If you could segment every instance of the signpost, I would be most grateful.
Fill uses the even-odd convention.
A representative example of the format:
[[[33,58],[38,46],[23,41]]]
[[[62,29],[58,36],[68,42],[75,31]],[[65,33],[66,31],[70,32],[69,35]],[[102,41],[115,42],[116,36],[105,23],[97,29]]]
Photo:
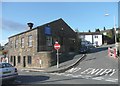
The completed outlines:
[[[57,51],[57,68],[59,68],[59,55],[58,52],[59,54],[58,50],[60,49],[60,44],[57,42],[55,42],[54,47]]]

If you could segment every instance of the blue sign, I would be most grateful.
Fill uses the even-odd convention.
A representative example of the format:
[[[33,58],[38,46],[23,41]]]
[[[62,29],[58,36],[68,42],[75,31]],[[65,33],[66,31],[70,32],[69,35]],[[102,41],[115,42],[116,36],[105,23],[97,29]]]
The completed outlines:
[[[45,30],[45,34],[47,35],[51,35],[51,28],[47,26],[46,26],[44,30]]]

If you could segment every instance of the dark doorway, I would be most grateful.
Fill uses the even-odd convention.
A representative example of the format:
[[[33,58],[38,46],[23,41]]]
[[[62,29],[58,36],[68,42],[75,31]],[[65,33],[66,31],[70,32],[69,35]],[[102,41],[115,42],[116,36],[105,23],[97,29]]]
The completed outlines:
[[[23,67],[26,67],[26,58],[27,57],[23,56]]]
[[[14,64],[12,65],[16,66],[16,57],[14,55]]]

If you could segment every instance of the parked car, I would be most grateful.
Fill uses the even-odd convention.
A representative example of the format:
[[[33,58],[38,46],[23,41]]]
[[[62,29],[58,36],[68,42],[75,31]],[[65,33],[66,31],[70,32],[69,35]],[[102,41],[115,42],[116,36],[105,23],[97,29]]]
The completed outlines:
[[[18,73],[17,68],[13,67],[11,64],[7,63],[1,63],[0,61],[0,81],[1,79],[3,84],[7,82],[13,82],[16,78],[18,75]]]
[[[85,46],[81,46],[80,51],[79,49],[79,53],[87,53],[89,51],[89,47]]]

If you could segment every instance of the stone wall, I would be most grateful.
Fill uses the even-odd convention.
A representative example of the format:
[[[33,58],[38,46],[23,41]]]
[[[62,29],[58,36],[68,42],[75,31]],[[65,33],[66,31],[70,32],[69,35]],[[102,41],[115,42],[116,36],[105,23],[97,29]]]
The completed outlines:
[[[49,52],[45,51],[46,52],[40,52],[36,55],[35,55],[33,63],[33,66],[31,67],[43,68],[47,68],[51,66],[53,65],[51,64],[57,60],[53,59],[55,56],[56,55],[51,53],[53,52]]]
[[[9,54],[8,52],[9,58],[9,62],[15,66],[19,67],[23,67],[23,58],[25,55],[25,59],[26,67],[32,66],[31,65],[33,64],[27,64],[28,60],[27,62],[28,59],[26,58],[29,56],[34,57],[34,56],[37,52],[37,30],[32,30],[32,31],[24,33],[25,34],[22,34],[9,38]],[[28,36],[31,35],[32,35],[32,45],[30,48],[28,45]],[[24,36],[24,46],[22,49],[21,44],[21,38],[23,38]],[[18,44],[16,49],[15,47],[15,40],[18,39]],[[20,56],[20,63],[18,63],[18,56]],[[13,58],[12,57],[13,60],[11,63],[11,55]],[[13,64],[15,63],[16,65]],[[15,60],[15,62],[13,61]],[[15,56],[15,59],[14,58]],[[33,62],[33,59],[32,60]]]

